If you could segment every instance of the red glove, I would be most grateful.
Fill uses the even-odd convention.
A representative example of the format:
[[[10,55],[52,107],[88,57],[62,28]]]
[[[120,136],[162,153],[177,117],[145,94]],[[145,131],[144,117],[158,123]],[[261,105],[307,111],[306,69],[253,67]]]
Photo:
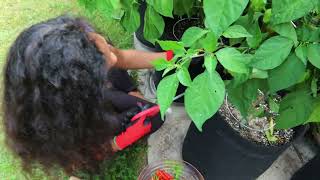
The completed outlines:
[[[129,146],[143,137],[159,129],[163,122],[161,119],[159,112],[159,106],[156,105],[152,107],[144,110],[132,117],[130,126],[126,128],[126,130],[119,135],[114,138],[114,142],[120,150],[122,150]]]

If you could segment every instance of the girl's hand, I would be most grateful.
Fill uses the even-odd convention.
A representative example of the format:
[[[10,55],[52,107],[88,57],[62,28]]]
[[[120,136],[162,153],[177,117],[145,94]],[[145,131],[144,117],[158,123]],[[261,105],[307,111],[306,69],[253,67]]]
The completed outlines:
[[[89,32],[88,35],[89,40],[95,43],[96,46],[100,52],[104,54],[109,53],[107,52],[111,50],[109,50],[111,45],[108,44],[104,37],[99,34],[98,34],[94,32]]]
[[[89,40],[93,42],[98,49],[103,55],[105,58],[107,65],[108,65],[107,68],[109,68],[113,66],[117,63],[118,59],[122,59],[117,57],[121,55],[119,55],[119,50],[118,50],[109,44],[108,43],[105,39],[104,37],[99,34],[93,32],[89,32],[88,35]]]

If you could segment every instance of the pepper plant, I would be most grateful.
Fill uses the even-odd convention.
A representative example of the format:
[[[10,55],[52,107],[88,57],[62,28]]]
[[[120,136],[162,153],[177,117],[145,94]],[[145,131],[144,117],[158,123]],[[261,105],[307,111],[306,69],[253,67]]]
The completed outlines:
[[[226,94],[231,102],[241,113],[245,119],[252,111],[252,104],[257,99],[258,91],[262,91],[269,100],[269,106],[277,109],[278,115],[274,121],[276,128],[290,128],[310,122],[320,122],[320,100],[318,95],[319,87],[320,59],[320,33],[319,24],[320,20],[319,11],[320,0],[275,0],[271,1],[261,0],[203,0],[204,22],[206,28],[192,27],[185,32],[180,42],[168,41],[158,41],[164,50],[173,50],[175,54],[173,60],[169,61],[162,59],[154,60],[155,70],[164,70],[164,75],[173,69],[174,73],[164,77],[158,86],[157,95],[162,115],[164,114],[173,101],[179,82],[187,87],[184,98],[186,111],[201,132],[203,123],[214,115],[223,103]],[[205,71],[192,80],[188,71],[191,60],[203,55]],[[217,72],[216,68],[218,63],[222,65],[227,72],[233,76],[232,80],[222,80],[223,72]],[[280,102],[274,102],[271,98],[277,94],[282,97]],[[226,39],[229,43],[224,43]]]
[[[147,5],[144,20],[144,37],[152,42],[158,42],[163,50],[173,50],[175,55],[171,62],[164,59],[157,59],[153,63],[156,70],[164,70],[163,77],[157,88],[157,95],[162,117],[173,102],[179,83],[187,87],[184,97],[186,111],[201,132],[204,123],[218,111],[222,104],[226,95],[231,102],[241,113],[245,119],[252,114],[252,104],[257,100],[259,90],[267,97],[269,108],[276,109],[278,115],[274,121],[276,128],[290,128],[310,122],[320,122],[319,80],[320,68],[320,17],[319,13],[320,7],[320,0],[185,0],[146,0]],[[117,13],[121,23],[126,30],[134,32],[140,24],[138,9],[143,1],[131,0],[98,0],[93,3],[89,0],[79,0],[86,6],[104,11],[107,16]],[[205,15],[200,17],[205,27],[191,27],[184,33],[181,41],[157,41],[163,32],[164,25],[163,16],[172,17],[176,15],[197,15],[197,13]],[[203,66],[206,70],[192,80],[188,71],[191,61],[195,61],[195,57],[204,57]],[[277,95],[281,95],[281,100],[276,102],[271,100]],[[227,74],[231,75],[233,79],[227,80],[223,77]],[[223,71],[219,70],[218,66],[223,66]]]

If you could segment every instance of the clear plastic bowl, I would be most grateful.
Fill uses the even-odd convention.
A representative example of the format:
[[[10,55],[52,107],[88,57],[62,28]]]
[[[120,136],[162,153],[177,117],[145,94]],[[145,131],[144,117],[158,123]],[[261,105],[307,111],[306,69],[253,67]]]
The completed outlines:
[[[190,163],[183,161],[166,160],[157,163],[151,164],[145,167],[140,174],[138,178],[138,180],[152,180],[152,178],[158,170],[162,170],[174,177],[174,180],[204,180],[204,179],[200,172],[193,166]]]

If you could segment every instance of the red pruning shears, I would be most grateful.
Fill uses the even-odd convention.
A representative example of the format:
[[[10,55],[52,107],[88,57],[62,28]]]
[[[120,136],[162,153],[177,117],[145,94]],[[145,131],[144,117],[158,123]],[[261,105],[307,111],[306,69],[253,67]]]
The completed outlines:
[[[156,105],[152,107],[142,111],[131,118],[131,122],[135,121],[135,120],[139,119],[143,121],[147,118],[150,117],[152,117],[158,114],[160,110],[160,107],[157,105]]]

